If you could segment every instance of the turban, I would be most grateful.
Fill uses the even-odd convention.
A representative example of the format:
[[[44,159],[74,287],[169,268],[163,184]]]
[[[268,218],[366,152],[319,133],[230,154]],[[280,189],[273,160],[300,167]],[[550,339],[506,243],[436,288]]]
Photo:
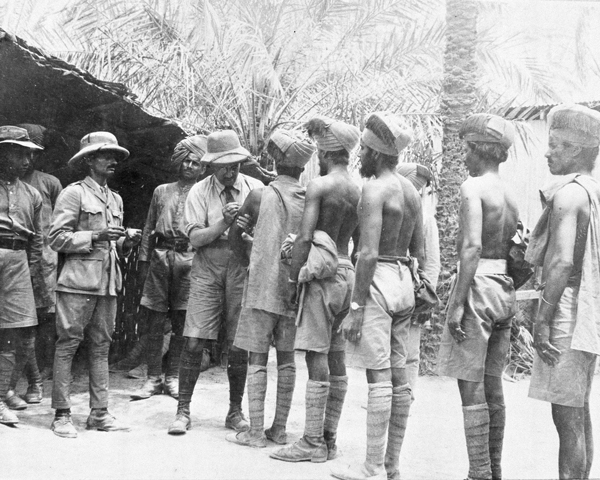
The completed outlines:
[[[325,151],[336,151],[344,149],[350,153],[358,144],[360,136],[360,132],[358,128],[352,125],[325,117],[316,117],[307,122],[306,127],[309,135],[316,141],[318,149]]]
[[[432,175],[430,170],[426,166],[415,163],[400,163],[397,168],[397,172],[401,175],[409,180],[415,187],[418,191],[422,188],[432,179]]]
[[[492,114],[479,113],[470,116],[463,121],[459,131],[459,137],[465,141],[472,142],[498,143],[507,149],[510,148],[514,141],[515,131],[512,124],[501,117]]]
[[[311,158],[316,149],[313,145],[306,140],[294,136],[293,132],[281,129],[272,132],[267,148],[268,152],[273,145],[285,156],[281,161],[275,163],[277,167],[296,167],[303,168]]]
[[[410,143],[412,139],[410,129],[404,125],[403,121],[398,117],[388,112],[375,112],[368,117],[362,135],[362,140],[363,144],[374,150],[387,155],[398,156],[403,149]]]
[[[32,142],[44,148],[44,140],[45,134],[47,130],[46,128],[40,125],[34,124],[20,124],[16,126],[26,129]]]
[[[195,153],[200,159],[205,155],[207,147],[207,137],[204,135],[194,135],[181,140],[175,147],[171,159],[172,164],[178,168],[190,153]]]
[[[549,111],[548,118],[549,126],[550,130],[556,130],[560,131],[564,139],[570,143],[583,147],[596,147],[600,145],[600,113],[584,106],[573,104],[564,104],[556,106]]]

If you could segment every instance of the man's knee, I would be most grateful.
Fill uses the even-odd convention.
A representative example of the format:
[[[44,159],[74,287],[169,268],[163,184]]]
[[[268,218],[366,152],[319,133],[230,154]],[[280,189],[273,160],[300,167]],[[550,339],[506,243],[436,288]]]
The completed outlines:
[[[204,346],[205,340],[193,337],[185,337],[184,351],[191,354],[198,354],[202,353],[202,350]]]
[[[386,382],[392,382],[392,368],[387,368],[385,369],[375,370],[371,369],[367,369],[366,372],[367,380],[369,384],[379,383]]]
[[[268,353],[249,352],[249,364],[251,365],[262,366],[266,366],[268,361]]]
[[[316,352],[312,351],[306,351],[306,359],[309,376],[309,380],[320,381],[324,382],[328,380],[329,374],[328,359],[326,354]]]
[[[183,336],[183,331],[184,331],[186,311],[184,310],[178,310],[171,313],[171,321],[172,331],[174,335],[179,336]]]
[[[502,382],[502,378],[493,376],[485,375],[484,380],[484,385],[486,401],[488,403],[499,405],[504,405],[504,399]]]
[[[345,355],[345,351],[330,351],[328,355],[328,360],[329,374],[335,376],[345,376],[346,374]]]

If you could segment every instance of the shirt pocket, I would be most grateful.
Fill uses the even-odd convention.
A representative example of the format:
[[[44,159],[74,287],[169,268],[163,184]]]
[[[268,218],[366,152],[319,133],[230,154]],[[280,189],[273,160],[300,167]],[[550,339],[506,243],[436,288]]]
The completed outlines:
[[[86,291],[95,291],[100,289],[101,285],[103,270],[103,258],[95,258],[76,256],[69,256],[66,260],[59,277],[58,281],[58,285],[71,289]]]
[[[83,217],[83,224],[87,226],[81,230],[87,230],[96,231],[103,230],[107,226],[103,211],[104,207],[100,205],[92,204],[87,204],[83,203],[81,207],[81,214]]]
[[[123,218],[123,212],[119,211],[120,210],[111,209],[112,219],[111,225],[118,226],[122,226]]]

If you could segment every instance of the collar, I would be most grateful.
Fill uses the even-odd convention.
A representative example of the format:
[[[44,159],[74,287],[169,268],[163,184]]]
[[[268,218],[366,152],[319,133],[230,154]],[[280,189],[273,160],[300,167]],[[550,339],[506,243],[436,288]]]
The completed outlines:
[[[0,178],[0,184],[5,185],[18,185],[21,181],[18,177],[13,181],[8,181]]]
[[[217,178],[213,173],[212,178],[212,180],[213,184],[217,191],[219,195],[222,193],[225,187]],[[237,178],[232,187],[235,190],[239,193],[241,190],[242,184],[241,173],[239,173]]]

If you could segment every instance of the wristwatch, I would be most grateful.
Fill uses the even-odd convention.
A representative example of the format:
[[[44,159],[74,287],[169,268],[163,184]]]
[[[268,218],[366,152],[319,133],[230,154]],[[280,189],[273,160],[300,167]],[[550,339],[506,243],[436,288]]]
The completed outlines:
[[[350,306],[350,308],[352,311],[356,311],[365,307],[363,306],[361,306],[357,303],[356,302],[352,302]]]

